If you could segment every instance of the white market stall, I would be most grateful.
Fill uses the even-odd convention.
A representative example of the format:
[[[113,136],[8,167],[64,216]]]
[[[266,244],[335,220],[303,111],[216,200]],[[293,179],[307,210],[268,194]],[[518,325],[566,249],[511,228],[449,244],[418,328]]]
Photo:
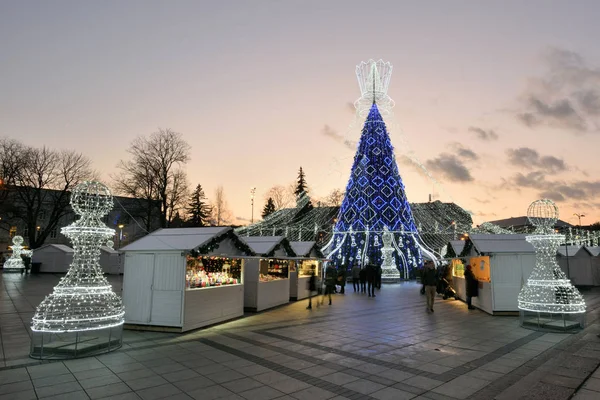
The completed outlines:
[[[249,258],[245,259],[244,276],[244,308],[256,312],[288,303],[290,299],[290,285],[289,281],[290,259],[294,254],[287,239],[282,236],[257,236],[253,237],[240,237],[259,258]]]
[[[101,246],[100,249],[101,254],[100,257],[100,264],[105,274],[122,274],[121,257],[118,251],[111,248],[107,246]]]
[[[479,282],[478,297],[472,298],[472,305],[490,314],[519,312],[517,299],[523,282],[527,280],[535,265],[535,253],[532,245],[525,240],[525,235],[511,234],[472,234],[466,242],[465,246],[471,246],[467,256],[452,260],[451,264],[453,268],[453,286],[462,300],[466,300],[464,270],[467,264],[462,264],[461,259],[472,265],[472,270]]]
[[[122,248],[124,255],[123,302],[126,310],[125,319],[126,327],[141,329],[157,329],[183,332],[243,316],[244,300],[243,271],[244,267],[243,256],[254,255],[248,246],[238,238],[230,227],[207,227],[205,228],[188,228],[160,229]]]
[[[325,259],[319,249],[315,241],[298,241],[289,243],[297,257],[291,266],[290,277],[290,300],[300,300],[308,297],[309,293],[308,288],[308,283],[313,270],[318,279],[321,275],[322,267],[322,263]]]
[[[585,250],[583,246],[575,245],[570,245],[566,246],[562,245],[557,250],[557,261],[561,269],[571,281],[573,285],[582,286],[591,285],[592,278],[591,263],[591,256],[589,252]]]
[[[596,246],[585,246],[586,250],[590,253],[590,260],[592,275],[592,286],[600,286],[600,247]]]
[[[32,263],[41,263],[40,268],[40,272],[45,273],[65,273],[68,271],[69,267],[73,260],[74,251],[72,248],[65,245],[57,244],[47,244],[35,250],[32,256]]]

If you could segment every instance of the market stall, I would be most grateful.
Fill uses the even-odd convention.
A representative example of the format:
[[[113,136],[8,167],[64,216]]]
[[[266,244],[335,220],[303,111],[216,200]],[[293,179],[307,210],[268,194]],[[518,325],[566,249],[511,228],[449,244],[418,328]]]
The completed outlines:
[[[72,248],[65,245],[57,244],[47,244],[37,249],[33,254],[32,259],[32,263],[41,263],[39,272],[46,273],[65,273],[68,271],[69,267],[73,260],[74,251]]]
[[[313,269],[316,276],[321,278],[322,268],[322,263],[325,258],[314,241],[289,242],[297,257],[291,265],[290,274],[290,300],[298,300],[307,298],[309,294],[308,287],[308,283]]]
[[[561,245],[557,250],[556,259],[557,257],[557,262],[561,269],[574,285],[588,285],[591,279],[591,258],[590,253],[585,250],[581,245]]]
[[[290,262],[289,258],[295,255],[286,238],[282,236],[259,236],[257,237],[245,237],[241,238],[260,258],[249,258],[245,260],[244,279],[244,309],[252,311],[260,311],[288,303],[290,299],[290,285],[289,280]]]
[[[254,255],[251,249],[236,236],[231,227],[208,227],[204,228],[190,228],[160,229],[122,248],[124,256],[123,301],[126,311],[125,318],[126,328],[165,330],[183,332],[242,316],[244,305],[244,288],[243,283],[244,257]]]
[[[472,305],[490,314],[518,312],[517,298],[522,284],[529,276],[535,264],[535,253],[533,248],[525,239],[525,235],[509,234],[472,234],[464,245],[468,247],[466,257],[456,258],[451,261],[453,285],[460,299],[466,301],[466,296],[464,272],[467,265],[471,265],[474,274],[479,282],[478,297],[472,298]]]
[[[600,286],[600,247],[596,246],[586,246],[585,248],[590,254],[590,260],[592,275],[592,286]]]
[[[110,247],[106,246],[100,246],[100,264],[102,267],[105,274],[119,274],[123,273],[121,263],[121,257],[118,251]]]

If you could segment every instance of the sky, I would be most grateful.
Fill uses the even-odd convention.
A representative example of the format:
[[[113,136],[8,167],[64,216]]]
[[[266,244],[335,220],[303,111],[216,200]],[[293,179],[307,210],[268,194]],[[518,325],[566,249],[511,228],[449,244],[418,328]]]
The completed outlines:
[[[181,133],[192,148],[191,160],[185,167],[191,187],[201,183],[210,200],[219,184],[238,223],[251,219],[250,187],[256,187],[255,218],[261,213],[269,187],[293,183],[302,165],[313,198],[317,200],[346,185],[355,150],[344,145],[344,140],[358,140],[359,130],[349,128],[355,118],[351,105],[360,95],[354,67],[362,61],[382,59],[394,65],[388,93],[397,104],[387,122],[409,201],[426,202],[431,193],[434,200],[456,203],[473,214],[474,223],[525,215],[529,203],[544,196],[558,203],[561,219],[576,225],[582,213],[582,225],[600,221],[599,138],[600,94],[599,1],[509,0],[500,2],[450,1],[341,1],[335,0],[241,1],[28,1],[0,0],[0,137],[16,138],[26,144],[80,151],[91,159],[94,167],[108,183],[119,161],[128,159],[127,148],[134,138],[166,127]]]

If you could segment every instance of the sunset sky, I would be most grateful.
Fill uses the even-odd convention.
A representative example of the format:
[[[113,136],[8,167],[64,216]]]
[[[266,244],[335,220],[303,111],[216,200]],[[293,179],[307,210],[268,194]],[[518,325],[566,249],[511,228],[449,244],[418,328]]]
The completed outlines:
[[[264,194],[272,185],[290,185],[302,165],[313,197],[320,198],[346,185],[354,151],[343,144],[345,139],[357,140],[359,131],[348,131],[354,117],[350,104],[360,96],[354,66],[371,58],[389,60],[394,66],[389,93],[396,103],[393,118],[388,121],[402,176],[410,202],[425,202],[432,191],[436,200],[453,201],[471,212],[476,223],[525,214],[529,203],[543,196],[557,201],[563,221],[578,223],[572,213],[584,213],[583,225],[600,220],[599,138],[600,94],[599,1],[592,1],[354,1],[312,0],[298,1],[28,1],[0,0],[0,136],[15,138],[27,144],[79,150],[89,157],[107,183],[119,160],[127,158],[126,148],[136,136],[153,133],[159,127],[181,132],[192,147],[192,159],[186,168],[191,186],[201,183],[210,199],[221,184],[233,213],[242,221],[250,219],[250,186],[257,186],[256,218],[264,204]],[[405,160],[407,155],[420,161],[434,178],[434,182]]]

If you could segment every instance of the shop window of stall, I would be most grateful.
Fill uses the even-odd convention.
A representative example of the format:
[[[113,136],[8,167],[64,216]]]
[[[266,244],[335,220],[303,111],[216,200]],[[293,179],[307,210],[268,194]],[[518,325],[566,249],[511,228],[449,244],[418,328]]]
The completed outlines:
[[[260,270],[259,268],[260,277],[259,278],[261,282],[265,282],[282,279],[289,279],[289,260],[265,259],[260,259]]]
[[[310,275],[314,272],[317,276],[318,275],[318,271],[317,264],[315,261],[304,260],[299,266],[298,272],[298,276],[301,277],[312,276]]]
[[[186,290],[199,289],[229,285],[236,285],[242,283],[242,263],[240,259],[234,259],[219,257],[196,257],[188,256],[186,267]]]

